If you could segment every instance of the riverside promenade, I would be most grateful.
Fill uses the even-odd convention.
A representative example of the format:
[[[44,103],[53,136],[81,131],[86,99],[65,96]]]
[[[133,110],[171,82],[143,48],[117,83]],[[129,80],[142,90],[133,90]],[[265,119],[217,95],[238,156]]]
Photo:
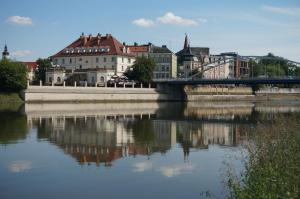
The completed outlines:
[[[265,88],[254,92],[251,87],[244,86],[240,87],[208,86],[169,86],[165,87],[161,86],[157,88],[143,87],[136,88],[120,87],[95,87],[55,86],[34,86],[30,85],[26,90],[20,91],[21,98],[26,102],[118,102],[122,101],[127,102],[160,101],[220,101],[224,100],[239,101],[250,101],[273,100],[287,99],[296,100],[300,100],[300,88]]]
[[[21,92],[21,98],[26,102],[87,102],[124,101],[160,101],[181,100],[176,98],[163,91],[159,91],[154,88],[139,88],[101,87],[79,87],[45,86],[29,86],[27,89]]]

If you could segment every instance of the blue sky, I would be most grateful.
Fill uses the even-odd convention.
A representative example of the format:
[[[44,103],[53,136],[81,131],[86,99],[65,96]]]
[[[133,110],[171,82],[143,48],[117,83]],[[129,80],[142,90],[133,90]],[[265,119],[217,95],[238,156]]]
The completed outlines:
[[[6,41],[12,58],[25,61],[36,60],[39,56],[44,58],[54,54],[79,37],[82,31],[86,34],[103,34],[110,33],[121,42],[131,43],[136,42],[140,44],[151,42],[157,45],[167,44],[169,48],[175,52],[182,48],[185,32],[189,35],[192,46],[210,47],[211,54],[217,54],[223,52],[234,51],[244,55],[264,55],[270,52],[300,62],[300,0],[264,0],[253,0],[249,1],[243,0],[187,0],[183,1],[171,0],[104,0],[25,0],[1,0],[0,15],[0,42],[1,52]]]

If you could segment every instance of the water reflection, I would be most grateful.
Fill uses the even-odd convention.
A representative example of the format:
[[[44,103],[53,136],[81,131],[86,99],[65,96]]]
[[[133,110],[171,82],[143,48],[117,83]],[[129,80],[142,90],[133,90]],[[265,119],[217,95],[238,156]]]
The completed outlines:
[[[289,106],[278,104],[269,104],[268,107],[264,104],[244,103],[216,103],[189,103],[185,104],[175,103],[140,103],[134,104],[130,103],[116,104],[112,103],[102,104],[26,104],[23,111],[26,113],[28,126],[33,129],[37,129],[37,135],[38,139],[45,139],[58,146],[67,154],[71,155],[74,158],[81,164],[86,164],[95,163],[98,167],[102,164],[110,167],[115,160],[130,156],[150,156],[155,153],[165,154],[174,146],[178,144],[182,151],[182,157],[177,157],[186,160],[191,151],[208,149],[210,145],[228,146],[229,147],[238,145],[244,138],[248,136],[245,129],[256,123],[261,117],[265,118],[272,117],[274,112],[280,112],[284,113],[294,111],[300,111],[299,106],[295,105]],[[142,163],[136,165],[135,171],[140,171],[153,166]],[[171,173],[175,173],[186,169],[179,167],[173,169]],[[167,170],[162,168],[161,170],[168,174]]]
[[[153,198],[153,192],[157,198],[201,198],[200,192],[208,190],[216,194],[218,198],[224,198],[224,193],[220,171],[222,163],[227,155],[236,155],[240,152],[238,148],[252,136],[248,132],[255,132],[258,123],[267,128],[269,124],[279,121],[284,124],[288,120],[294,117],[300,118],[300,102],[292,102],[252,103],[208,102],[206,103],[123,103],[83,104],[26,104],[20,107],[0,109],[0,174],[1,178],[0,189],[0,198],[87,198],[86,192],[93,198],[101,196],[105,198]],[[236,169],[242,168],[242,163],[235,160]],[[53,196],[53,189],[57,195]]]
[[[19,108],[19,104],[17,104],[14,106],[9,105],[9,108],[3,107],[0,110],[0,144],[5,144],[3,145],[15,143],[17,142],[25,139],[28,131],[27,123],[27,119],[26,115],[20,113]]]

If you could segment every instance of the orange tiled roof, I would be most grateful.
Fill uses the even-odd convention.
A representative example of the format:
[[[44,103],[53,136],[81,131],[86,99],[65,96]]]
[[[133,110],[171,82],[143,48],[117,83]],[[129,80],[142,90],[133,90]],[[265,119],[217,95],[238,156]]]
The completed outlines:
[[[83,35],[65,48],[59,52],[52,56],[52,58],[66,56],[73,56],[92,55],[116,55],[133,56],[133,55],[129,53],[123,52],[124,46],[124,45],[119,42],[119,41],[109,34],[105,35],[107,36],[102,36],[98,34],[98,35],[94,37],[90,35],[91,36],[85,36]]]
[[[38,67],[37,62],[21,62],[26,65],[26,66],[29,71],[33,70],[34,71],[37,67],[37,65]]]

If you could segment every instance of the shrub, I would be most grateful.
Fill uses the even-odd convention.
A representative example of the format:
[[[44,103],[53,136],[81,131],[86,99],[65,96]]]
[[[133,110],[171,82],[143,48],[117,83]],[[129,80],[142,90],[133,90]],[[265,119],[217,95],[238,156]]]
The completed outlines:
[[[27,82],[27,70],[25,65],[21,63],[17,62],[13,62],[5,59],[0,62],[0,91],[11,92],[19,91],[26,88]]]

